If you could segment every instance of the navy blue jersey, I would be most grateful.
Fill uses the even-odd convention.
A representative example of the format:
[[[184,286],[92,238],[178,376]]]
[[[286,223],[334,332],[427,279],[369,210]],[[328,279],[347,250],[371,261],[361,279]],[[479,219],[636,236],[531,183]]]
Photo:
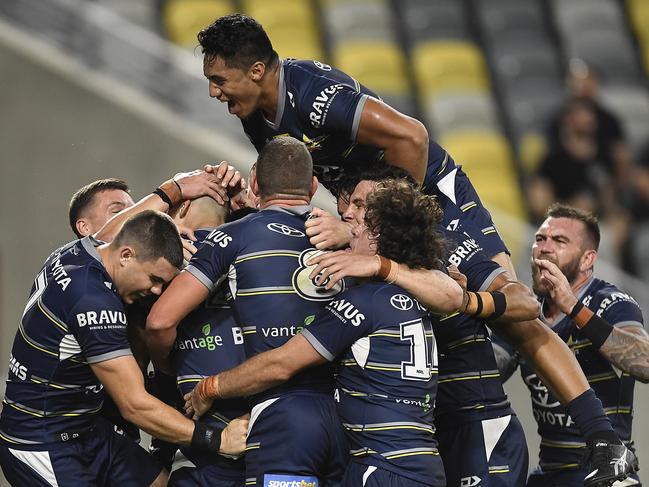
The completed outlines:
[[[123,304],[94,247],[100,243],[89,237],[68,244],[50,255],[36,278],[24,311],[12,348],[3,410],[0,419],[0,441],[10,444],[25,445],[65,441],[73,438],[92,427],[97,413],[101,408],[104,395],[103,387],[88,365],[131,354],[127,336],[127,322]]]
[[[350,452],[354,461],[376,465],[410,479],[434,486],[445,486],[443,467],[434,437],[433,414],[437,384],[437,355],[431,320],[426,310],[400,287],[382,282],[371,282],[342,292],[316,318],[314,322],[302,331],[303,335],[320,354],[329,361],[341,360],[336,382],[339,415],[350,439]]]
[[[236,322],[231,308],[226,300],[225,286],[221,285],[213,291],[205,301],[183,319],[177,328],[177,338],[171,354],[171,361],[176,374],[178,387],[182,395],[191,392],[199,381],[208,376],[214,375],[237,366],[245,360],[242,329]],[[247,412],[249,408],[246,400],[240,398],[215,401],[209,411],[201,419],[218,429],[223,429],[231,420],[240,416]],[[242,472],[244,467],[242,460],[234,461],[221,456],[207,455],[184,448],[184,455],[196,464],[204,463],[209,459],[211,464],[217,464],[224,469]],[[214,231],[201,229],[195,232],[199,245]]]
[[[288,59],[281,61],[279,77],[278,99],[275,120],[269,122],[259,109],[242,122],[244,131],[259,152],[269,140],[281,136],[290,136],[304,142],[312,155],[315,174],[324,186],[336,193],[336,182],[347,173],[365,169],[378,163],[383,164],[384,152],[376,147],[357,143],[357,134],[363,109],[368,97],[379,98],[374,93],[343,72],[318,61]],[[471,221],[473,225],[463,228],[479,241],[490,257],[507,249],[498,234],[489,213],[484,207],[467,177],[449,154],[435,142],[430,139],[424,187],[425,193],[437,195],[444,210],[444,225],[457,225],[458,221]]]
[[[560,314],[553,323],[547,323],[567,344],[575,355],[589,383],[601,401],[605,412],[619,437],[626,443],[631,442],[634,380],[629,374],[621,372],[608,362],[592,345],[590,341],[574,324],[567,316]],[[541,437],[540,452],[540,466],[543,471],[578,467],[585,442],[583,437],[564,407],[552,395],[538,378],[529,364],[521,362],[521,374],[531,393],[533,413],[538,425],[538,432]],[[579,292],[578,299],[586,306],[613,326],[620,327],[643,327],[642,313],[634,299],[611,284],[595,277]]]
[[[376,94],[342,71],[318,61],[287,59],[280,64],[278,103],[275,120],[269,122],[260,110],[254,112],[248,119],[242,120],[244,130],[258,152],[274,137],[288,135],[304,142],[311,153],[314,164],[314,171],[319,180],[328,188],[350,170],[358,170],[360,166],[367,166],[383,160],[383,152],[377,147],[360,144],[356,141],[361,116],[367,97],[379,98]],[[453,160],[435,143],[431,141],[429,149],[429,164],[426,181],[428,187],[433,188],[447,167],[454,167]]]
[[[439,374],[437,400],[435,410],[436,421],[449,425],[449,418],[453,423],[490,418],[511,413],[510,406],[502,386],[488,330],[484,321],[465,314],[456,313],[441,318],[435,327],[435,336],[438,344],[439,362]],[[484,291],[490,286],[494,279],[506,270],[488,258],[476,240],[465,234],[444,229],[444,235],[455,247],[446,264],[456,266],[467,278],[467,290],[476,292]]]
[[[312,207],[305,206],[291,208],[271,207],[237,221],[222,226],[212,232],[205,240],[188,265],[187,270],[211,290],[215,288],[225,274],[235,317],[244,334],[246,353],[250,356],[281,346],[303,328],[332,296],[339,292],[342,286],[336,286],[331,292],[316,286],[308,277],[311,270],[304,262],[314,251],[305,232],[304,223]],[[275,397],[282,391],[302,389],[307,391],[316,388],[330,389],[332,378],[330,367],[322,366],[303,372],[284,385],[264,393],[264,397]]]

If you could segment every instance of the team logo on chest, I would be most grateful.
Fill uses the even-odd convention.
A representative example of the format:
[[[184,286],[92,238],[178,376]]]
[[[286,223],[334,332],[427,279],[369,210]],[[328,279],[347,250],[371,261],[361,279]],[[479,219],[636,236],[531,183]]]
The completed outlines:
[[[277,223],[271,223],[267,225],[268,229],[274,232],[287,236],[300,238],[301,237],[305,237],[305,233],[299,230],[285,224]]]

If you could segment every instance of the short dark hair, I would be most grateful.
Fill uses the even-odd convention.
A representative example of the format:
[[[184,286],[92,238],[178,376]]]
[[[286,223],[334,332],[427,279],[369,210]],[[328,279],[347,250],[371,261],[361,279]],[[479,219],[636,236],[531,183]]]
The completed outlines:
[[[178,231],[172,219],[166,214],[153,210],[145,210],[128,218],[111,244],[117,247],[128,245],[133,247],[137,258],[143,261],[154,261],[162,257],[179,270],[183,265],[183,248]]]
[[[77,190],[72,197],[69,204],[69,223],[71,228],[77,237],[81,238],[83,236],[78,231],[76,227],[76,223],[86,209],[87,209],[93,204],[95,195],[100,192],[108,190],[120,190],[129,193],[129,188],[127,184],[124,180],[113,178],[105,178],[90,183]]]
[[[417,187],[417,183],[410,173],[398,167],[389,165],[383,162],[378,163],[372,163],[364,166],[360,169],[347,174],[336,184],[335,194],[337,198],[342,198],[349,199],[357,185],[362,181],[380,182],[389,179],[397,179],[405,181],[414,187]]]
[[[438,230],[443,213],[434,196],[426,195],[403,179],[388,179],[378,183],[377,187],[368,194],[366,204],[365,223],[377,246],[377,253],[382,256],[404,264],[412,268],[442,269],[448,255],[448,242]]]
[[[545,218],[566,218],[576,220],[582,222],[586,231],[586,240],[588,240],[593,250],[598,250],[600,239],[600,231],[597,217],[590,212],[566,205],[558,203],[554,203],[546,210]]]
[[[309,196],[313,174],[313,165],[311,156],[304,143],[291,137],[286,136],[276,138],[267,143],[259,154],[256,163],[256,178],[261,197],[267,197],[271,195],[280,194],[296,196]]]
[[[278,59],[278,54],[274,51],[271,41],[262,26],[252,18],[239,13],[221,17],[198,33],[198,41],[202,48],[202,53],[210,60],[218,56],[223,59],[227,66],[247,71],[256,61],[262,61],[268,66],[274,66]]]

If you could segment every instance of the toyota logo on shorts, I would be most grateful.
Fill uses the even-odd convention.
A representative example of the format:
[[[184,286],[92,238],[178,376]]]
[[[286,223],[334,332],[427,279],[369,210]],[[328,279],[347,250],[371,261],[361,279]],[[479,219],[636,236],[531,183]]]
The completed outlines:
[[[397,294],[390,297],[390,302],[393,307],[399,310],[405,311],[410,310],[413,306],[413,300],[409,297],[405,295],[401,294]]]
[[[305,233],[301,231],[287,225],[278,223],[271,223],[267,225],[268,229],[272,231],[286,236],[295,237],[305,237]]]

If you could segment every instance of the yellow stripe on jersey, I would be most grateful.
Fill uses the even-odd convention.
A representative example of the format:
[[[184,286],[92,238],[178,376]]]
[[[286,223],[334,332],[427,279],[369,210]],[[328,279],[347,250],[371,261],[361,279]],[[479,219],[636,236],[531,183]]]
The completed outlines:
[[[58,327],[63,331],[67,333],[68,331],[67,327],[66,327],[61,324],[44,309],[42,305],[40,298],[37,302],[38,307],[47,318]]]

